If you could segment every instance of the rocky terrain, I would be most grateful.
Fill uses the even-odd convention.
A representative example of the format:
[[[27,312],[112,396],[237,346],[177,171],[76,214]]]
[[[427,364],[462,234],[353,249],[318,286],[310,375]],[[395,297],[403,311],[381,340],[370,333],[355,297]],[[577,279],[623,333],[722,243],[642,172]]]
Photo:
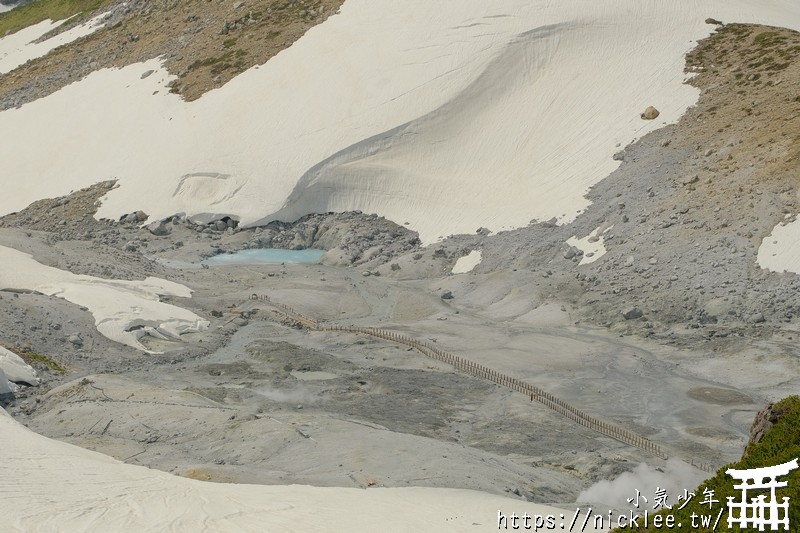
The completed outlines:
[[[703,91],[699,101],[677,124],[664,127],[620,151],[621,168],[587,193],[594,204],[571,224],[533,223],[529,227],[492,236],[454,237],[437,246],[441,253],[454,258],[473,248],[485,250],[478,273],[511,267],[524,282],[534,284],[538,298],[554,298],[565,304],[575,319],[608,327],[614,331],[658,338],[663,342],[692,346],[730,337],[769,338],[781,330],[789,341],[798,324],[800,280],[796,274],[768,272],[755,264],[759,247],[775,225],[793,220],[798,208],[797,154],[800,147],[800,98],[798,94],[800,36],[790,30],[734,24],[722,27],[687,57],[687,73],[693,75],[689,82]],[[578,248],[564,243],[571,237],[583,238],[598,230],[607,253],[590,264]]]
[[[39,262],[65,270],[111,279],[162,277],[193,288],[193,298],[173,301],[212,322],[208,331],[185,335],[181,342],[147,339],[150,356],[100,336],[89,312],[58,298],[16,291],[0,293],[0,344],[18,352],[41,373],[42,385],[21,390],[8,411],[34,430],[132,462],[203,480],[353,486],[429,485],[473,488],[535,500],[570,501],[590,482],[615,476],[650,456],[592,432],[505,389],[465,375],[397,346],[358,336],[306,331],[281,319],[267,303],[247,300],[251,294],[267,294],[329,324],[377,325],[416,335],[547,388],[583,409],[621,424],[667,446],[675,456],[718,465],[739,456],[756,411],[797,386],[798,276],[765,271],[756,265],[757,248],[778,222],[791,220],[798,210],[797,155],[799,133],[800,36],[788,30],[735,24],[723,26],[686,58],[690,83],[701,90],[700,101],[679,121],[619,149],[620,168],[587,193],[593,205],[568,225],[533,221],[528,227],[495,234],[487,227],[422,248],[417,234],[397,222],[359,212],[318,214],[246,229],[230,216],[200,224],[179,214],[166,220],[149,220],[146,206],[117,220],[95,220],[96,205],[115,184],[111,180],[61,198],[42,200],[0,219],[0,244],[29,252]],[[0,78],[0,109],[44,96],[95,69],[132,63],[160,52],[178,79],[173,87],[189,100],[268,58],[339,7],[336,1],[279,2],[136,2],[118,5],[108,28]],[[253,265],[200,269],[168,268],[163,260],[196,262],[219,253],[262,247],[326,250],[322,265]],[[474,249],[482,251],[482,261],[471,274],[450,275],[454,262]],[[566,241],[590,236],[589,243],[605,245],[606,252],[583,252]],[[754,363],[764,362],[763,375],[753,378]]]
[[[19,228],[39,232],[51,246],[62,241],[83,241],[96,248],[100,247],[114,253],[130,252],[128,260],[141,260],[141,255],[150,256],[157,253],[161,258],[195,261],[220,254],[255,248],[279,248],[297,250],[312,248],[326,250],[325,263],[336,266],[371,265],[382,264],[405,253],[420,251],[420,241],[416,233],[376,215],[366,215],[359,212],[309,215],[293,222],[274,222],[258,228],[240,228],[236,220],[226,217],[204,223],[196,223],[184,216],[177,215],[167,220],[149,221],[149,216],[142,210],[126,214],[117,221],[94,218],[99,199],[116,185],[112,180],[63,197],[38,201],[20,212],[0,217],[0,227]],[[130,278],[110,267],[75,272],[107,277]],[[52,264],[59,267],[75,270],[75,265]]]
[[[107,9],[109,14],[102,29],[70,45],[56,49],[45,57],[27,63],[0,78],[0,110],[12,108],[48,95],[98,69],[124,66],[160,56],[169,72],[177,77],[170,88],[188,100],[196,99],[209,90],[220,87],[248,68],[262,64],[298,39],[311,27],[324,21],[338,10],[344,0],[254,0],[244,1],[166,0],[154,2],[141,0],[99,2],[95,9]],[[86,20],[90,14],[84,15],[60,27],[56,31],[63,31]]]

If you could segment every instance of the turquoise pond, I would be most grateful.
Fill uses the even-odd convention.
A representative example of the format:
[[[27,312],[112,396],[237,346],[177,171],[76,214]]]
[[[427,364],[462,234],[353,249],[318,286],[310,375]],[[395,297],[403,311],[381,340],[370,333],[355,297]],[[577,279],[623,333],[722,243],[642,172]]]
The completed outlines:
[[[211,267],[235,265],[270,264],[292,263],[297,264],[314,264],[319,262],[325,251],[313,249],[296,250],[276,249],[268,248],[266,249],[249,249],[231,253],[225,253],[214,256],[199,263],[192,263],[179,261],[160,259],[158,261],[168,267],[185,269],[198,268],[204,266]]]
[[[313,264],[319,262],[326,251],[312,249],[296,250],[276,249],[268,248],[266,249],[252,249],[244,250],[233,253],[219,254],[202,262],[210,266],[217,266],[241,264],[273,264],[290,263]]]

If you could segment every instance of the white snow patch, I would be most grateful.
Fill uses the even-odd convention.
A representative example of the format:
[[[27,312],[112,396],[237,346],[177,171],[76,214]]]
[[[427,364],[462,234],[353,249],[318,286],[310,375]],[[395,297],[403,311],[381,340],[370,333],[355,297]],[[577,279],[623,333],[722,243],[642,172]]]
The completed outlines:
[[[0,395],[4,395],[16,392],[17,390],[17,386],[9,381],[1,367],[0,369]]]
[[[294,219],[311,212],[359,210],[410,223],[426,245],[448,234],[471,233],[476,227],[509,228],[526,226],[531,219],[569,221],[590,204],[583,194],[620,165],[611,157],[619,148],[665,124],[674,123],[697,99],[698,89],[684,84],[684,54],[715,28],[703,22],[709,15],[726,21],[757,22],[800,29],[800,4],[794,0],[693,0],[666,2],[659,0],[612,0],[601,2],[533,0],[406,0],[347,0],[341,11],[260,67],[255,67],[191,104],[166,91],[167,76],[157,60],[93,74],[44,99],[0,114],[2,185],[16,193],[0,197],[0,214],[19,210],[43,196],[57,196],[115,176],[121,185],[108,194],[96,216],[114,218],[145,207],[154,221],[181,212],[203,219],[225,214],[237,216],[244,225]],[[638,115],[650,104],[662,112],[656,121],[642,121]],[[158,73],[141,81],[141,73],[152,68]],[[41,157],[40,146],[48,146],[48,157]]]
[[[298,486],[268,486],[201,482],[138,466],[123,463],[101,454],[40,436],[19,424],[0,409],[0,449],[4,452],[0,465],[0,511],[5,531],[109,531],[122,532],[193,531],[263,531],[286,532],[317,530],[332,531],[424,531],[461,532],[473,529],[475,523],[490,524],[497,520],[498,509],[522,515],[558,515],[572,512],[543,505],[467,490],[423,488],[386,488],[362,489]],[[589,525],[586,531],[597,531]]]
[[[16,354],[0,346],[0,370],[8,381],[19,383],[23,383],[34,386],[39,385],[40,381],[35,370]],[[0,385],[3,380],[0,376]]]
[[[458,274],[471,272],[482,260],[482,252],[478,250],[472,250],[469,254],[458,259],[452,269],[452,274]]]
[[[574,236],[567,240],[566,243],[583,251],[584,253],[578,265],[590,264],[602,257],[606,253],[606,249],[604,245],[604,236],[614,226],[600,226],[584,238],[578,239]]]
[[[0,289],[25,289],[59,297],[86,308],[93,314],[98,331],[110,339],[144,351],[148,351],[138,340],[144,333],[161,337],[176,338],[183,333],[204,330],[209,323],[188,310],[160,302],[159,295],[191,298],[191,290],[180,284],[157,278],[149,277],[142,281],[108,280],[85,275],[78,275],[38,263],[30,255],[0,245],[0,264],[4,265],[0,273]]]
[[[46,20],[18,31],[0,39],[0,75],[9,72],[28,61],[41,57],[58,47],[90,34],[103,26],[102,21],[106,18],[107,14],[102,14],[82,24],[40,42],[33,42],[64,23],[70,19],[54,22],[50,20]]]
[[[16,6],[0,4],[0,13],[6,12],[11,10],[15,8]]]
[[[794,220],[788,223],[782,222],[775,226],[771,234],[763,239],[757,255],[757,263],[760,267],[777,272],[787,272],[800,273],[800,221]]]

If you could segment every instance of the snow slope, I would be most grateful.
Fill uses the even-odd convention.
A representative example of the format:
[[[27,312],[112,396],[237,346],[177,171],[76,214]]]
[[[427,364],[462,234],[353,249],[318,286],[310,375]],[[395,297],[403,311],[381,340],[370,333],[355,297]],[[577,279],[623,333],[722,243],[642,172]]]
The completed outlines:
[[[774,272],[793,272],[800,275],[800,225],[794,216],[792,220],[787,220],[775,225],[770,234],[765,237],[758,248],[758,265]]]
[[[150,277],[142,281],[108,280],[85,275],[77,275],[38,263],[30,255],[0,245],[0,289],[24,289],[62,298],[80,306],[85,306],[93,314],[98,331],[110,339],[146,351],[138,339],[145,334],[166,338],[176,338],[183,333],[206,329],[208,322],[187,310],[160,302],[159,295],[169,295],[187,298],[191,296],[190,289],[177,283]]]
[[[474,250],[465,256],[459,258],[456,262],[451,271],[454,274],[467,273],[473,271],[476,266],[479,265],[482,259],[482,252],[479,250]]]
[[[9,381],[25,383],[33,386],[38,385],[40,381],[35,370],[16,354],[0,346],[0,373],[3,373],[0,377],[0,387],[2,384],[2,375]]]
[[[431,531],[452,532],[496,530],[498,512],[535,515],[564,514],[570,517],[573,512],[467,490],[418,488],[369,490],[296,486],[266,486],[207,483],[173,476],[167,473],[122,463],[104,455],[40,436],[21,426],[0,409],[0,449],[4,452],[0,465],[0,518],[5,532],[106,531],[140,533],[170,531],[262,532],[315,531]]]
[[[0,40],[0,74],[7,73],[28,61],[44,56],[55,48],[71,42],[79,38],[90,34],[100,28],[106,15],[100,15],[83,24],[74,27],[57,35],[51,37],[41,42],[34,42],[47,33],[55,29],[68,20],[54,22],[50,20],[46,20],[32,26],[23,29]],[[4,6],[0,5],[0,12],[4,11]]]
[[[35,370],[17,355],[0,345],[0,395],[16,392],[17,388],[16,383],[22,383],[34,386],[39,385],[40,381]]]
[[[0,212],[15,211],[44,196],[54,196],[116,176],[122,185],[108,195],[97,216],[112,218],[142,208],[154,219],[182,212],[203,219],[230,213],[246,224],[298,217],[307,213],[357,209],[380,214],[420,231],[425,243],[456,232],[473,232],[481,225],[494,231],[526,225],[532,219],[572,220],[587,204],[584,191],[618,166],[610,156],[620,148],[664,123],[675,122],[697,98],[697,90],[684,84],[683,54],[714,28],[703,21],[711,16],[727,21],[757,22],[800,28],[800,4],[792,0],[680,0],[610,0],[601,2],[530,0],[456,0],[430,1],[347,0],[341,11],[268,62],[245,73],[193,103],[185,103],[164,88],[168,77],[155,60],[121,69],[99,71],[45,99],[0,114],[0,156],[6,171],[0,179],[16,193],[0,198]],[[650,104],[662,111],[656,121],[642,121],[638,114]],[[159,73],[142,80],[139,75],[153,67]]]
[[[596,229],[586,236],[580,239],[574,236],[567,240],[566,245],[574,246],[584,252],[579,263],[580,265],[589,264],[597,260],[607,252],[604,243],[605,234],[614,226],[603,226]]]
[[[13,393],[16,391],[17,387],[16,385],[10,382],[1,367],[0,369],[0,396]]]
[[[758,251],[757,262],[760,267],[777,272],[787,272],[800,273],[800,223],[796,220],[786,223],[780,223],[774,227],[770,235],[763,239]]]

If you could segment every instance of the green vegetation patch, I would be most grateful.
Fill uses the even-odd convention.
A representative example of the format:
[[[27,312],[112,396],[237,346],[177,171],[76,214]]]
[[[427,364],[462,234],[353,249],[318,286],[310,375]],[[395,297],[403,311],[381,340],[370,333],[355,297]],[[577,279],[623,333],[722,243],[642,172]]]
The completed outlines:
[[[667,502],[673,504],[673,509],[657,513],[675,515],[675,523],[682,523],[685,529],[692,523],[692,515],[709,515],[709,504],[700,504],[704,499],[704,490],[714,491],[713,499],[718,501],[710,512],[714,515],[712,523],[721,508],[726,510],[721,517],[717,530],[734,532],[751,531],[755,529],[741,529],[736,523],[729,530],[727,526],[727,497],[732,496],[735,502],[741,500],[741,492],[732,487],[740,482],[725,474],[729,468],[740,470],[776,466],[800,457],[800,396],[791,396],[777,403],[773,408],[773,413],[778,416],[777,422],[764,436],[760,443],[748,445],[743,458],[739,462],[722,467],[715,476],[703,482],[693,492],[697,495],[680,511],[674,501]],[[778,491],[778,498],[790,497],[789,515],[790,531],[800,531],[800,468],[779,479],[788,482],[788,486]],[[636,529],[615,529],[614,533],[626,531],[664,531],[653,527]],[[714,529],[702,526],[691,531],[702,533],[711,533]],[[755,497],[764,492],[769,500],[768,492],[751,490],[748,497]],[[700,524],[700,519],[696,517],[696,523]]]
[[[37,0],[29,4],[18,7],[10,11],[0,14],[0,36],[5,36],[48,19],[55,21],[63,20],[77,15],[76,20],[83,20],[97,10],[110,4],[112,0]]]
[[[217,75],[230,68],[234,68],[241,71],[246,65],[244,58],[247,54],[246,50],[240,49],[236,50],[229,50],[219,56],[210,57],[202,60],[197,60],[188,65],[188,69],[191,70],[202,67],[211,67],[210,71],[212,75]]]
[[[48,357],[34,352],[21,352],[17,354],[28,364],[32,366],[36,363],[41,363],[53,372],[61,374],[66,374],[67,370],[59,364],[59,363]]]
[[[766,31],[757,35],[754,39],[754,44],[762,48],[767,48],[776,46],[781,44],[785,44],[787,39],[784,37],[779,35],[778,32],[772,31]]]
[[[27,348],[17,349],[7,346],[0,345],[20,357],[27,364],[33,366],[38,363],[47,367],[50,371],[61,374],[66,374],[67,370],[56,361],[44,355],[31,351]]]

